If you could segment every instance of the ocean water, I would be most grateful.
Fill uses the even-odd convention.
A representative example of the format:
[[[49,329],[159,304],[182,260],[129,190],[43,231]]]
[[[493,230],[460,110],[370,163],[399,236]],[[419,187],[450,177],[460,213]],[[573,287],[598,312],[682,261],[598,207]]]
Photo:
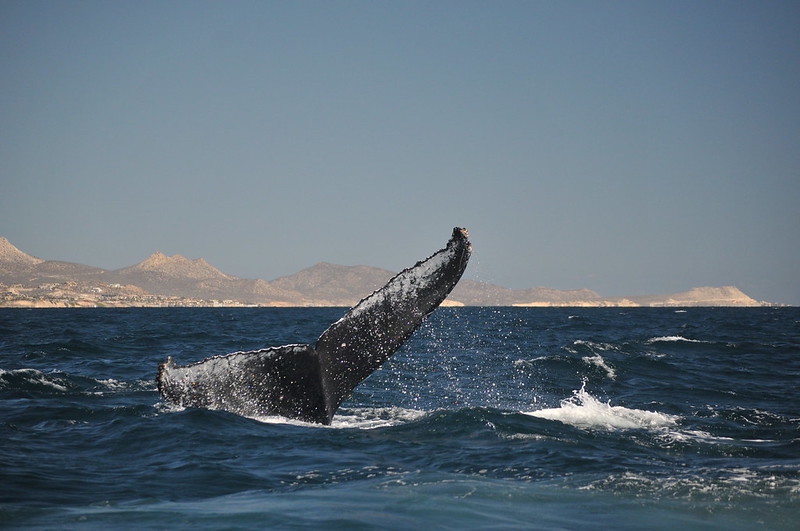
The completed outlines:
[[[796,529],[800,520],[800,308],[577,309],[497,308],[440,308],[391,360],[358,387],[328,427],[277,418],[246,418],[223,412],[177,408],[161,401],[154,382],[157,364],[170,355],[183,364],[216,354],[314,340],[345,309],[112,309],[0,310],[0,528],[406,528],[676,529]]]

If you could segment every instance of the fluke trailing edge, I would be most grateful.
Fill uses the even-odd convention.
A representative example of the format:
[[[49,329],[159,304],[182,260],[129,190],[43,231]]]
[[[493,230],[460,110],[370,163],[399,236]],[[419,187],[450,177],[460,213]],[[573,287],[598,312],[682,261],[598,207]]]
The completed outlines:
[[[263,416],[276,415],[329,425],[338,407],[357,385],[383,364],[411,335],[429,314],[441,304],[459,280],[472,253],[467,230],[456,227],[445,248],[395,276],[383,287],[362,300],[322,334],[314,345],[294,344],[212,357],[191,365],[179,366],[170,358],[159,366],[157,380],[159,392],[167,399],[181,406],[224,410],[247,416]]]

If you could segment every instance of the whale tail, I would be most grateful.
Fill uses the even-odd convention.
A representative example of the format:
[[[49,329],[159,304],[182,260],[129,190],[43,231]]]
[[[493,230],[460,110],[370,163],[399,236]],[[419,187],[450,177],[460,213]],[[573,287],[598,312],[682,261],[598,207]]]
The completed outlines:
[[[160,393],[169,400],[181,406],[220,409],[247,416],[279,415],[329,425],[340,404],[358,384],[381,366],[419,327],[427,316],[441,304],[462,276],[471,254],[471,246],[466,229],[456,227],[445,248],[396,275],[386,285],[360,301],[321,335],[315,345],[290,345],[213,357],[187,366],[179,366],[170,358],[160,365],[157,380]]]
[[[276,415],[311,422],[330,424],[330,419],[320,376],[318,356],[310,345],[295,344],[246,352],[239,352],[208,358],[200,362],[184,366],[176,365],[171,358],[159,366],[157,381],[160,394],[175,404],[186,407],[197,407],[226,411],[245,416],[271,416]]]
[[[421,325],[425,318],[443,302],[462,276],[471,253],[471,246],[466,229],[454,228],[452,236],[445,248],[393,277],[387,284],[362,300],[322,334],[315,345],[321,363],[323,380],[332,414],[358,384],[381,366]]]

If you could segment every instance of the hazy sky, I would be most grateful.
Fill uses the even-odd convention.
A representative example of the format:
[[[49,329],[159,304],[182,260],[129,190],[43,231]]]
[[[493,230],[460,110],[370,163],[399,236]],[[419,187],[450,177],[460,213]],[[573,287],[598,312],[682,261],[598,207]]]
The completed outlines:
[[[794,1],[522,2],[508,1],[124,2],[0,0],[0,234],[29,254],[114,269],[139,262],[155,251],[206,259],[230,275],[271,280],[324,261],[347,265],[365,264],[399,271],[443,246],[455,225],[469,228],[475,251],[466,277],[513,287],[591,288],[607,296],[674,292],[704,285],[735,285],[757,299],[800,305],[800,3]]]

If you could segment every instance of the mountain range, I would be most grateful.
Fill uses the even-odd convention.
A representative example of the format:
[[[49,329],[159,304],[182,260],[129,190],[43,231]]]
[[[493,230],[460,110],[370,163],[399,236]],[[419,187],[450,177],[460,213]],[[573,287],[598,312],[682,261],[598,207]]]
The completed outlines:
[[[193,259],[156,252],[143,261],[128,267],[112,270],[70,262],[40,259],[21,251],[5,238],[0,237],[0,306],[125,305],[198,305],[222,304],[278,306],[351,306],[387,282],[395,274],[388,270],[367,266],[345,266],[328,263],[320,263],[291,275],[268,281],[257,279],[243,279],[224,273],[201,258]],[[444,304],[478,306],[758,306],[767,304],[753,299],[733,286],[696,288],[677,294],[607,298],[589,289],[561,290],[540,287],[523,290],[516,290],[473,280],[461,280]]]

